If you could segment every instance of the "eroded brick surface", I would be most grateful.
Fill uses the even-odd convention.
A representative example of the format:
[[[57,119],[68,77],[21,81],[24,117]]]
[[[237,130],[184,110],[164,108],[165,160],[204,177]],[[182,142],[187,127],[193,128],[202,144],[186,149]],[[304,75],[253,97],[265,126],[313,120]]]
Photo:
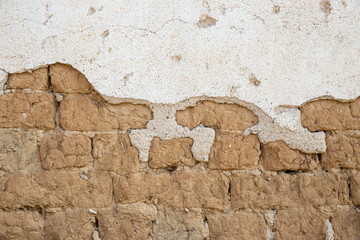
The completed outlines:
[[[99,214],[97,215],[99,223],[99,230],[101,239],[110,239],[108,240],[117,239],[136,239],[140,240],[145,239],[149,239],[151,233],[152,227],[152,221],[156,219],[157,210],[155,206],[142,203],[136,203],[132,204],[125,204],[123,205],[119,204],[115,205],[109,208],[99,210]]]
[[[294,171],[301,170],[312,170],[318,166],[317,159],[316,155],[304,154],[297,150],[294,150],[288,147],[284,142],[280,141],[275,141],[277,142],[272,142],[262,145],[261,152],[261,164],[265,170],[274,171],[279,171],[290,170]]]
[[[25,89],[44,90],[48,90],[49,86],[48,73],[48,69],[46,68],[42,68],[29,72],[15,74],[11,74],[9,75],[7,88],[10,89]]]
[[[231,181],[231,207],[236,208],[256,207],[263,208],[270,208],[295,207],[305,205],[322,206],[347,204],[349,200],[348,198],[349,194],[347,184],[347,177],[343,175],[321,173],[311,174],[302,173],[302,174],[291,175],[287,174],[257,176],[246,174],[233,174]]]
[[[182,138],[167,140],[162,140],[158,137],[156,137],[152,140],[151,147],[149,153],[149,166],[152,168],[166,168],[180,166],[194,166],[196,163],[196,159],[193,157],[191,149],[193,142],[192,138]]]
[[[11,209],[21,208],[25,206],[32,207],[40,206],[41,207],[105,207],[111,205],[112,193],[112,181],[110,175],[104,172],[94,172],[88,176],[88,179],[81,178],[79,172],[73,171],[62,171],[21,172],[17,172],[8,177],[4,177],[0,178],[0,203],[0,208],[13,208]]]
[[[137,128],[145,128],[146,123],[152,118],[152,111],[147,106],[138,104],[124,103],[115,105],[107,103],[100,97],[96,95],[80,95],[78,96],[66,96],[60,104],[59,114],[61,127],[66,130],[85,131],[99,131],[126,130],[130,128],[134,129]]]
[[[243,239],[247,239],[266,240],[267,238],[266,224],[264,216],[258,213],[242,211],[238,211],[240,212],[235,212],[226,214],[222,214],[208,215],[207,217],[209,226],[210,234],[210,239],[220,239],[224,240],[226,239],[230,240]]]
[[[45,129],[55,129],[55,100],[53,95],[49,93],[8,93],[0,96],[0,128],[19,128],[28,129],[32,128]]]
[[[125,203],[157,201],[161,204],[179,209],[190,208],[197,208],[202,207],[206,208],[223,209],[227,203],[229,179],[224,174],[217,172],[211,172],[200,170],[178,170],[171,174],[163,172],[158,174],[151,172],[145,174],[141,173],[135,174],[119,175],[115,178],[114,185],[115,202]]]
[[[323,154],[322,159],[322,164],[326,169],[333,168],[353,168],[360,169],[360,131],[348,131],[340,133],[327,133],[326,137],[327,151]]]
[[[128,134],[124,134],[102,133],[95,136],[93,140],[93,147],[94,145],[93,153],[95,160],[95,168],[99,170],[115,171],[132,172],[137,172],[139,169],[139,165],[140,163],[138,155],[138,150],[133,146],[131,144]]]
[[[209,157],[209,168],[213,169],[230,170],[237,169],[241,170],[248,169],[253,169],[257,167],[260,153],[260,143],[256,135],[252,134],[245,136],[240,133],[224,132],[217,132],[215,138]]]
[[[334,239],[337,240],[347,239],[350,240],[356,240],[360,239],[360,212],[354,208],[350,207],[345,207],[341,208],[338,208],[336,211],[331,220],[334,232]]]
[[[55,169],[75,167],[83,167],[87,165],[92,162],[91,149],[91,142],[90,138],[85,135],[81,134],[73,134],[66,136],[62,133],[59,132],[45,137],[41,142],[40,147],[40,155],[43,169]]]
[[[81,208],[69,208],[56,212],[47,212],[45,216],[44,233],[45,239],[90,239],[95,228],[95,215],[90,213],[87,209]]]
[[[357,98],[357,99],[351,102],[351,112],[354,117],[360,118],[360,97]]]
[[[22,210],[10,212],[0,210],[0,239],[5,240],[15,240],[13,239],[19,240],[38,239],[40,240],[45,239],[43,236],[44,221],[41,215],[38,211],[22,211]]]
[[[358,171],[351,173],[350,181],[350,185],[351,199],[354,205],[356,205],[360,206],[360,172]]]
[[[201,124],[205,125],[204,126],[222,130],[237,130],[242,131],[249,127],[257,124],[258,120],[257,116],[250,110],[244,107],[240,106],[236,104],[227,104],[217,103],[210,101],[199,101],[195,107],[189,107],[184,110],[177,111],[176,118],[178,124],[188,127],[192,129]]]
[[[274,240],[289,239],[296,239],[301,240],[314,239],[322,240],[326,238],[326,221],[329,217],[329,214],[326,213],[311,207],[306,208],[293,208],[285,209],[281,210],[276,213],[276,221],[274,227],[275,234],[274,236]]]
[[[93,88],[84,75],[75,69],[68,65],[58,63],[50,66],[49,71],[51,79],[51,86],[53,91],[59,93],[89,93],[93,91]]]
[[[334,130],[343,130],[360,129],[360,118],[353,115],[349,103],[345,103],[339,102],[335,100],[316,100],[318,101],[309,102],[305,104],[301,107],[301,119],[302,125],[310,131],[318,131],[325,130],[329,131]]]

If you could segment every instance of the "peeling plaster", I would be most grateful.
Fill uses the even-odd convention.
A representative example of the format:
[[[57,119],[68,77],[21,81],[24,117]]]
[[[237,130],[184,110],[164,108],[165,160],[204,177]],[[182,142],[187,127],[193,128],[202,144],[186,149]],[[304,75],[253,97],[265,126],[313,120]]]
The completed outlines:
[[[127,99],[167,105],[182,102],[189,98],[202,96],[220,98],[230,97],[256,107],[266,121],[252,128],[251,131],[258,131],[261,141],[284,139],[292,146],[305,151],[325,151],[324,133],[310,133],[300,126],[298,106],[309,100],[325,96],[331,96],[338,99],[352,99],[360,96],[360,0],[348,0],[345,5],[338,1],[329,1],[330,5],[323,6],[320,1],[239,1],[226,0],[209,2],[190,0],[108,1],[70,1],[65,4],[61,1],[35,0],[30,4],[23,1],[5,1],[0,1],[0,70],[0,83],[6,82],[4,75],[36,68],[57,62],[69,63],[84,74],[96,90],[109,99]],[[173,131],[180,135],[193,134],[185,129],[181,129],[169,121],[158,129],[174,126]],[[165,130],[156,130],[161,137]],[[146,135],[150,136],[154,134],[148,129]],[[206,21],[199,26],[201,20]]]

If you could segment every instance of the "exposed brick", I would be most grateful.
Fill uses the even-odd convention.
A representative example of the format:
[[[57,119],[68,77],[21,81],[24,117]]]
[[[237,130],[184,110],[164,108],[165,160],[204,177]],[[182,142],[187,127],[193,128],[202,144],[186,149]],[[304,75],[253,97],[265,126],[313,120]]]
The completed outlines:
[[[204,217],[201,212],[197,211],[191,211],[187,212],[183,211],[174,211],[170,209],[163,206],[157,206],[158,212],[157,218],[153,226],[153,234],[152,236],[154,240],[159,240],[166,239],[170,240],[185,239],[208,239],[209,237],[208,230],[204,221]]]
[[[127,133],[125,134],[102,133],[96,135],[93,140],[93,147],[94,145],[93,153],[95,160],[95,168],[99,170],[114,171],[136,172],[139,170],[140,160],[139,162],[138,152],[137,148],[131,145],[130,139]]]
[[[265,170],[272,171],[278,171],[291,170],[295,171],[300,170],[312,170],[318,166],[317,161],[317,155],[305,154],[297,150],[290,149],[283,141],[276,141],[261,145],[261,164]]]
[[[49,87],[48,74],[48,70],[45,66],[45,68],[41,68],[33,71],[31,72],[27,72],[15,74],[10,74],[8,80],[8,84],[7,88],[10,89],[26,89],[43,90],[47,90]]]
[[[240,133],[226,132],[216,132],[215,139],[209,157],[209,168],[211,169],[232,170],[237,169],[242,170],[249,169],[253,169],[257,168],[260,152],[260,143],[256,135],[252,134],[245,136]]]
[[[357,99],[351,102],[351,112],[354,117],[360,118],[360,97],[357,98]]]
[[[242,131],[249,127],[257,124],[258,120],[257,116],[250,110],[237,104],[217,103],[210,101],[198,101],[195,107],[189,107],[184,110],[177,111],[176,115],[176,119],[179,124],[188,127],[192,129],[201,124],[205,125],[204,126],[222,130],[237,130]]]
[[[270,208],[294,207],[298,206],[307,205],[319,206],[347,204],[349,200],[349,194],[347,184],[347,177],[341,174],[319,173],[312,174],[304,173],[294,175],[282,174],[272,176],[270,175],[256,176],[248,174],[233,174],[231,182],[231,206],[234,208],[245,208],[249,207]]]
[[[210,239],[226,239],[231,240],[242,239],[246,239],[267,240],[267,228],[264,216],[258,213],[242,211],[224,214],[207,215],[210,233]]]
[[[41,169],[41,165],[40,160],[38,154],[38,141],[42,138],[38,135],[39,131],[35,130],[5,129],[0,129],[0,176],[6,174],[10,174],[15,172],[19,170],[37,170]]]
[[[334,239],[337,240],[359,240],[360,238],[360,212],[353,208],[345,207],[341,208],[338,208],[333,216],[331,220],[334,232]]]
[[[112,180],[109,174],[104,172],[94,172],[88,176],[88,180],[80,178],[79,172],[58,170],[60,171],[45,171],[28,173],[24,172],[17,172],[8,177],[4,177],[0,178],[0,203],[0,208],[6,208],[17,209],[25,206],[32,207],[83,207],[105,207],[110,205],[112,197]]]
[[[360,172],[358,171],[351,173],[350,181],[350,185],[351,199],[354,205],[359,205],[360,207]]]
[[[321,240],[326,238],[326,221],[330,215],[310,207],[305,209],[303,208],[293,208],[281,210],[277,212],[275,221],[274,230],[275,231],[274,240],[289,239],[317,239]]]
[[[328,169],[331,168],[353,168],[360,169],[360,131],[346,131],[341,133],[330,133],[332,132],[326,134],[326,139],[327,151],[323,154],[322,159],[322,166]]]
[[[9,212],[0,210],[0,240],[8,240],[13,239],[20,240],[37,239],[41,240],[44,239],[43,234],[44,221],[42,217],[39,212],[35,211],[17,211]]]
[[[46,239],[91,239],[92,234],[94,230],[95,216],[86,209],[78,208],[69,208],[62,211],[56,212],[47,212],[45,216],[44,235]]]
[[[69,65],[61,64],[58,63],[50,66],[51,87],[54,92],[61,93],[89,93],[93,91],[93,89],[91,85],[83,74]]]
[[[196,163],[196,159],[193,157],[191,149],[193,142],[192,138],[179,138],[168,140],[162,140],[158,137],[155,137],[152,141],[150,150],[149,151],[149,166],[152,168],[164,168],[180,166],[194,166]]]
[[[105,102],[100,96],[94,95],[82,95],[77,96],[67,96],[61,101],[59,110],[60,124],[64,130],[87,131],[109,131],[121,129],[122,130],[126,130],[132,128],[145,128],[146,124],[152,117],[152,112],[147,106],[143,105],[127,103],[123,103],[115,105]]]
[[[360,118],[353,116],[351,112],[349,103],[342,103],[335,100],[319,100],[306,103],[301,107],[301,119],[302,125],[310,131],[316,131],[343,130],[360,129]]]
[[[114,205],[110,208],[103,209],[99,210],[98,214],[100,238],[103,239],[139,239],[137,240],[149,239],[151,233],[152,225],[152,221],[155,220],[157,211],[155,206],[142,203],[133,203],[135,204]]]
[[[32,128],[47,129],[55,129],[55,100],[53,95],[49,93],[8,93],[0,96],[0,127],[5,128],[19,128],[28,129]]]
[[[91,142],[90,138],[85,135],[81,134],[74,134],[67,136],[61,133],[55,133],[54,135],[50,135],[43,138],[40,145],[40,155],[43,169],[54,169],[76,167],[83,167],[87,165],[92,162],[91,149]]]
[[[125,203],[157,201],[166,206],[183,210],[185,208],[197,208],[201,207],[208,208],[212,208],[222,210],[226,205],[228,197],[228,191],[229,179],[223,174],[215,171],[193,170],[176,170],[171,175],[168,173],[154,173],[150,172],[146,174],[134,174],[120,175],[116,176],[114,183],[114,198],[116,202]]]

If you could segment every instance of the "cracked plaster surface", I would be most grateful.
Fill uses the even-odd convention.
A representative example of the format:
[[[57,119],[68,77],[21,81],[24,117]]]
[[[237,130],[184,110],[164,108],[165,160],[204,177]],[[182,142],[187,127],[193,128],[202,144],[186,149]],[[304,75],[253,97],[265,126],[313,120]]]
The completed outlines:
[[[0,0],[0,59],[1,79],[5,81],[7,73],[21,72],[57,62],[68,63],[83,72],[95,89],[111,101],[126,99],[162,104],[174,104],[192,97],[204,96],[211,97],[231,97],[255,106],[271,119],[251,129],[259,132],[259,137],[266,141],[270,139],[286,139],[298,148],[309,151],[325,151],[323,133],[310,133],[300,125],[298,106],[310,99],[326,96],[342,99],[351,99],[360,95],[360,0],[328,1],[327,8],[321,5],[323,1],[278,1],[274,0],[252,1],[167,0],[129,1],[69,1],[65,3],[61,1],[35,0],[31,2]],[[171,131],[184,135],[192,133],[178,127],[170,120],[160,127],[175,127]],[[148,127],[148,135],[154,135]]]

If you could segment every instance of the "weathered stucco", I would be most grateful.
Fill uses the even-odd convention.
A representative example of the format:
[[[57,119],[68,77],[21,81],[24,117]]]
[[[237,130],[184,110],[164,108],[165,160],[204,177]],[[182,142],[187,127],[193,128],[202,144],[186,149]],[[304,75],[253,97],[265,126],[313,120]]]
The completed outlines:
[[[5,82],[6,73],[20,72],[57,62],[67,63],[84,73],[95,89],[112,101],[119,99],[136,99],[155,103],[172,104],[193,97],[205,96],[237,99],[262,111],[277,123],[257,126],[260,138],[264,125],[269,136],[264,138],[264,142],[280,138],[294,147],[308,151],[325,151],[324,133],[310,133],[301,126],[299,110],[288,106],[298,106],[309,100],[323,96],[329,96],[339,99],[352,99],[360,95],[360,0],[326,1],[269,1],[206,1],[187,0],[165,1],[160,0],[142,1],[45,1],[35,0],[31,2],[0,0],[0,74],[0,83]]]

